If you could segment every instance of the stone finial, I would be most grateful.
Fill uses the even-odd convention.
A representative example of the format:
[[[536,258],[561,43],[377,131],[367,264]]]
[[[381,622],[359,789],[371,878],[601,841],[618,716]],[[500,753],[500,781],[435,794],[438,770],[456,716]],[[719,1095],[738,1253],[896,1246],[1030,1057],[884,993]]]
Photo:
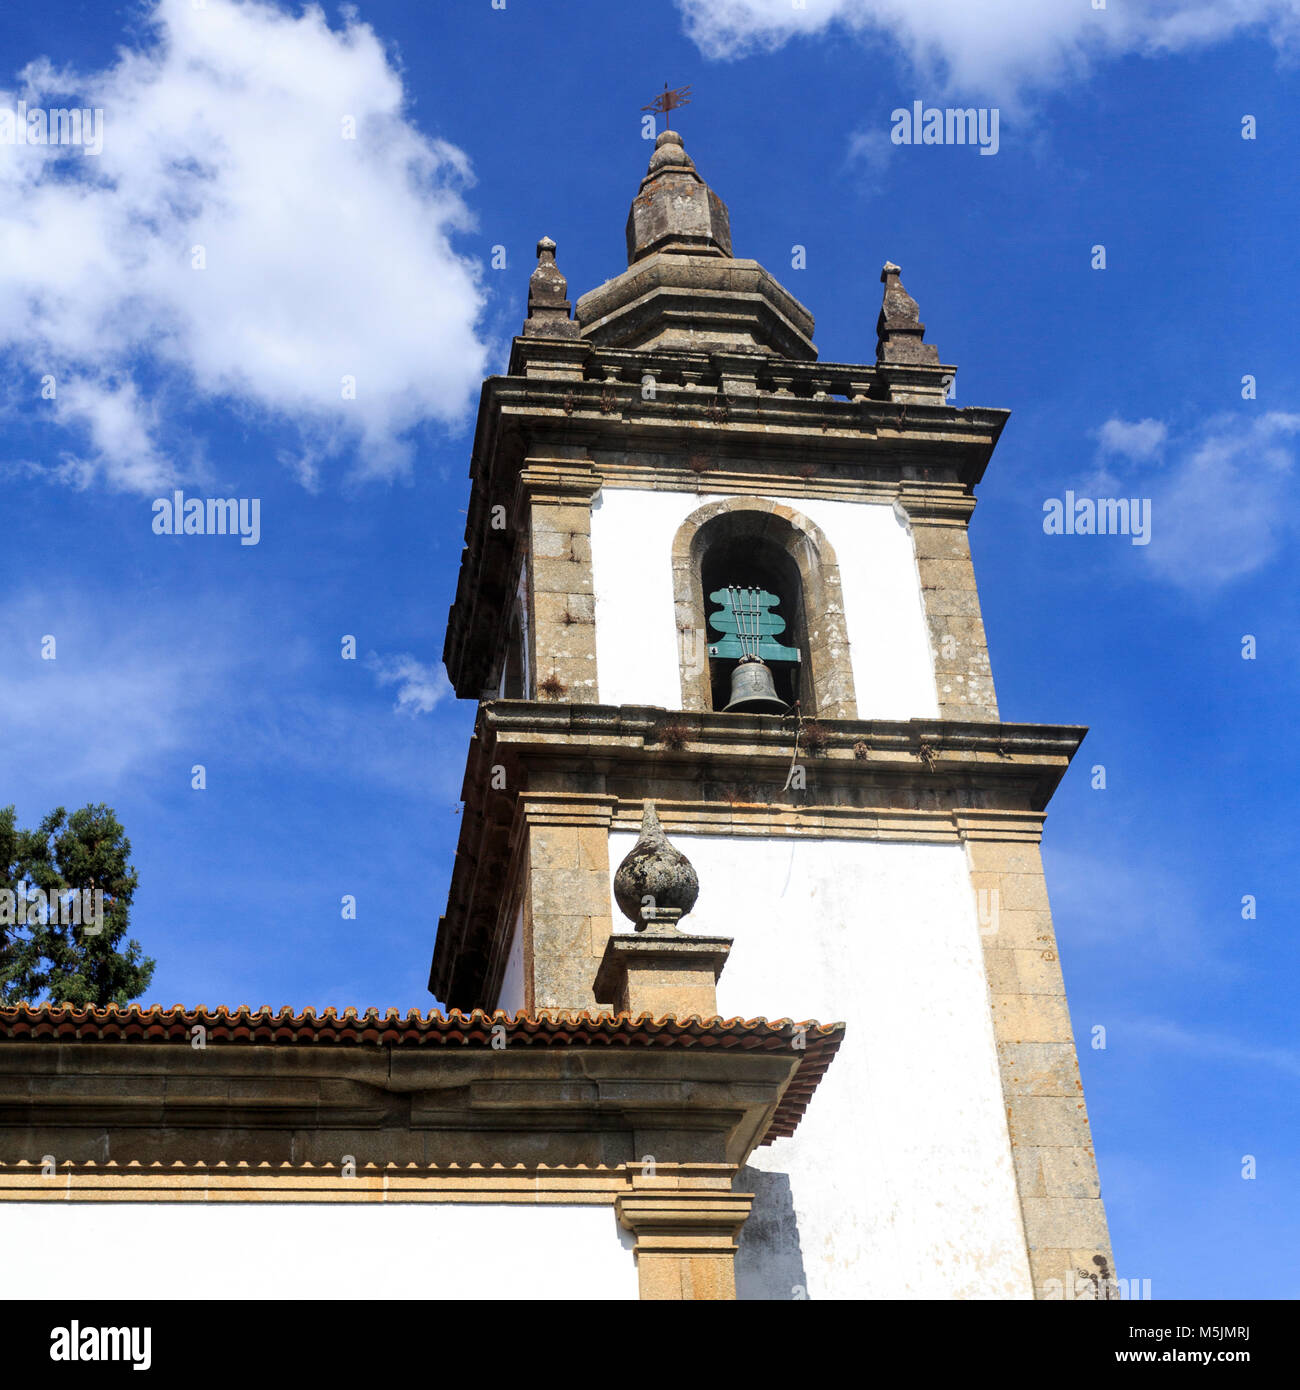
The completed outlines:
[[[646,181],[661,169],[669,166],[680,167],[695,172],[693,161],[684,149],[684,142],[680,132],[669,129],[662,132],[657,136],[646,179]]]
[[[697,875],[688,860],[666,839],[652,802],[646,801],[639,839],[620,865],[614,877],[614,894],[620,910],[635,924],[637,934],[610,934],[592,987],[596,1000],[623,1013],[660,1017],[717,1016],[716,985],[732,944],[731,938],[692,936],[680,932],[676,923],[694,907],[699,889]]]
[[[578,338],[580,331],[579,325],[571,318],[571,305],[567,298],[567,281],[555,261],[556,242],[544,236],[537,244],[538,265],[529,279],[528,314],[523,328],[524,336]]]
[[[725,204],[704,182],[686,151],[679,131],[665,130],[658,135],[646,175],[629,211],[626,233],[629,266],[656,252],[662,252],[731,258],[732,254],[728,212]]]
[[[619,908],[633,923],[637,931],[649,930],[654,934],[677,934],[679,920],[691,910],[698,898],[699,884],[695,870],[686,857],[669,842],[659,822],[653,802],[645,801],[640,837],[620,865],[614,877],[614,893]]]
[[[923,342],[925,327],[920,321],[918,303],[908,294],[900,279],[901,267],[888,261],[881,271],[881,280],[885,287],[877,327],[878,337],[876,359],[878,364],[892,363],[926,365],[939,365],[939,355],[936,347]]]

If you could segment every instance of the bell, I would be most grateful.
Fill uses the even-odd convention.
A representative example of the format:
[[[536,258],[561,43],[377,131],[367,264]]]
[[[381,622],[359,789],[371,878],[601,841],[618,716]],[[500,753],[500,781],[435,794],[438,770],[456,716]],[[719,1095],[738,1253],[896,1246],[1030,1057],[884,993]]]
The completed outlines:
[[[741,658],[731,674],[731,699],[722,712],[741,711],[778,714],[784,712],[786,705],[777,696],[771,670],[758,656],[746,656]]]

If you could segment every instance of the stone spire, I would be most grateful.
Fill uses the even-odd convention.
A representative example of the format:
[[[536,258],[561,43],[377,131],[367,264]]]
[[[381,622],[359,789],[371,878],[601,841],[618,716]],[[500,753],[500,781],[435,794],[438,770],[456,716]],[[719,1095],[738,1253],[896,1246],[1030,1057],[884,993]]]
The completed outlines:
[[[523,328],[524,336],[578,338],[579,325],[571,319],[571,305],[567,298],[567,281],[555,261],[556,242],[545,236],[537,244],[538,265],[530,277],[527,316]]]
[[[678,131],[666,130],[658,135],[647,173],[631,206],[626,231],[629,267],[657,251],[732,258],[728,210],[725,205],[698,174]]]
[[[583,338],[596,346],[630,350],[770,355],[797,361],[814,361],[813,316],[756,261],[733,258],[728,209],[697,172],[678,131],[665,130],[658,136],[647,172],[632,203],[626,227],[628,269],[578,299],[575,314]]]
[[[647,801],[644,806],[640,836],[617,870],[614,879],[615,899],[620,909],[639,931],[649,929],[655,933],[676,933],[678,921],[693,908],[699,893],[698,877],[688,859],[669,842],[660,824],[653,802]]]
[[[909,295],[900,280],[901,267],[888,261],[881,271],[881,280],[885,286],[882,305],[877,324],[878,339],[876,357],[877,363],[891,363],[925,365],[939,365],[938,348],[923,342],[925,327],[920,321],[918,303]]]

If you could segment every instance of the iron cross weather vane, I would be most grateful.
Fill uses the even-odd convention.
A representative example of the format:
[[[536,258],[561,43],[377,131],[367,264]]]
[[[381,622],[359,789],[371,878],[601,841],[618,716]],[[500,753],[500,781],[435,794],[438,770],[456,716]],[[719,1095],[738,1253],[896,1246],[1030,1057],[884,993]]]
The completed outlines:
[[[670,129],[670,111],[690,103],[690,85],[670,90],[665,81],[664,90],[650,104],[643,107],[642,111],[665,115],[665,129]]]

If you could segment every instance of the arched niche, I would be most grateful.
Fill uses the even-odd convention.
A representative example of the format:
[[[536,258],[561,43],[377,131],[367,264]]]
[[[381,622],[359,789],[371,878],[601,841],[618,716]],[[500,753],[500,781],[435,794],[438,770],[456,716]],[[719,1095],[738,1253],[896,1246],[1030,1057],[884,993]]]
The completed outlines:
[[[802,651],[797,690],[805,717],[856,719],[857,711],[838,564],[832,547],[818,527],[795,509],[764,498],[734,497],[707,504],[690,515],[676,533],[671,553],[683,710],[705,711],[718,708],[707,650],[707,579],[714,581],[732,564],[740,582],[766,577],[766,585],[782,596],[782,612],[790,626],[781,641]]]

